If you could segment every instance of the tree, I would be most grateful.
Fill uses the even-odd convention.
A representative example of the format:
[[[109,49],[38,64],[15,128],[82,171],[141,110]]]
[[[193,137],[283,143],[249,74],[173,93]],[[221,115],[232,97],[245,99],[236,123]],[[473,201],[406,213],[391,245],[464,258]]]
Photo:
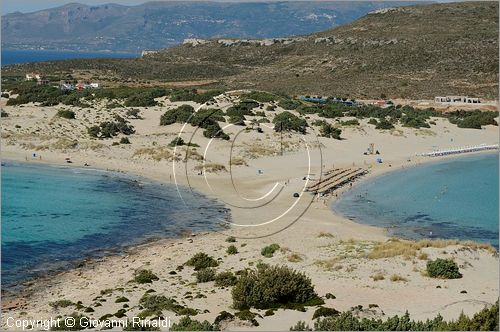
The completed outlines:
[[[285,131],[295,131],[304,134],[306,133],[307,121],[298,117],[295,115],[287,111],[284,111],[274,117],[273,122],[275,124],[274,128],[276,132]]]

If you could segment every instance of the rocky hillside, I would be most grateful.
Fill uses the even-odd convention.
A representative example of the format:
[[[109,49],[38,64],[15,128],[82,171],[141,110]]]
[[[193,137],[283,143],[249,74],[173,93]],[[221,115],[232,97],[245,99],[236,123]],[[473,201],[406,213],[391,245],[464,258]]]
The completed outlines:
[[[498,98],[498,2],[464,2],[456,3],[411,6],[377,11],[369,14],[350,24],[323,32],[299,37],[261,40],[257,41],[240,39],[189,40],[182,45],[134,60],[70,61],[37,65],[38,70],[61,71],[73,69],[111,72],[122,78],[162,79],[167,81],[204,80],[218,80],[220,84],[230,88],[250,88],[290,94],[315,94],[338,95],[357,98],[377,98],[381,96],[411,98],[431,98],[437,95],[462,94],[487,98]],[[34,67],[18,66],[17,71]]]
[[[2,16],[2,48],[42,48],[81,50],[105,50],[137,52],[146,49],[165,48],[182,42],[184,38],[242,37],[262,38],[306,34],[324,30],[350,22],[375,9],[391,6],[401,5],[401,3],[375,2],[297,2],[241,3],[162,1],[133,6],[110,4],[95,6],[74,3],[55,8],[29,13],[15,13]]]

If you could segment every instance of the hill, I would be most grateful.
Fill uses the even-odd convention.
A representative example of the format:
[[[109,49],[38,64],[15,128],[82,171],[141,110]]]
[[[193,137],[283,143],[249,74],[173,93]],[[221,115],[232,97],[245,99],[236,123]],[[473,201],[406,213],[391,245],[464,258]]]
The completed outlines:
[[[378,98],[382,95],[394,98],[425,99],[440,95],[460,94],[498,99],[498,2],[463,2],[455,3],[410,6],[376,11],[344,26],[318,33],[297,37],[279,39],[253,40],[232,39],[196,40],[137,59],[117,60],[85,60],[56,62],[7,68],[2,71],[14,73],[30,69],[38,69],[46,72],[89,71],[99,75],[127,80],[146,79],[157,79],[167,81],[217,80],[219,85],[230,88],[249,88],[289,94],[313,94],[336,95],[358,98]]]
[[[93,6],[75,3],[32,13],[14,13],[2,16],[2,47],[18,49],[34,48],[97,51],[104,50],[137,52],[146,49],[164,48],[181,43],[186,38],[196,37],[203,38],[235,37],[240,38],[263,38],[305,34],[321,31],[350,22],[375,9],[399,5],[403,3],[363,2],[305,2],[237,3],[168,1],[170,2],[149,2],[135,6],[127,6],[112,4]]]

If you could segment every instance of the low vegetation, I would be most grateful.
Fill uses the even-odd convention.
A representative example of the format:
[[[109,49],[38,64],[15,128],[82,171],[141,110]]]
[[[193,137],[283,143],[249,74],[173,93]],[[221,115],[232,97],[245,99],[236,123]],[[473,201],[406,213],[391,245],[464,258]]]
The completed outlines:
[[[235,245],[231,245],[227,248],[226,252],[227,254],[232,255],[237,254],[238,252],[238,251]]]
[[[134,281],[141,284],[150,283],[151,283],[160,279],[150,270],[141,269],[136,271],[135,270],[133,282]]]
[[[115,121],[107,121],[103,122],[99,125],[93,126],[88,129],[88,133],[91,137],[98,138],[110,138],[115,136],[120,133],[126,135],[130,135],[135,133],[134,127],[128,124],[128,121],[121,117],[117,115],[114,117]]]
[[[251,308],[264,309],[297,305],[318,305],[323,303],[316,293],[312,284],[311,279],[304,274],[284,266],[269,266],[262,264],[257,269],[244,272],[239,278],[232,291],[233,306],[237,309],[247,309]]]
[[[204,268],[200,269],[195,273],[196,279],[198,283],[204,283],[208,282],[213,281],[215,280],[216,274],[215,270],[211,268]]]
[[[216,267],[219,265],[217,261],[212,257],[203,252],[199,252],[189,259],[185,264],[186,265],[194,267],[194,270],[197,271],[203,269],[212,267]]]
[[[449,259],[445,259],[437,258],[436,260],[428,261],[426,267],[428,276],[433,278],[454,279],[462,278],[462,274],[460,273],[457,264],[453,260]]]
[[[74,112],[70,110],[66,110],[62,109],[63,110],[59,110],[56,115],[59,117],[69,119],[75,119],[75,112]]]
[[[215,286],[220,287],[226,287],[233,286],[235,285],[237,281],[237,277],[232,272],[228,271],[224,272],[222,272],[216,275],[215,278]]]
[[[206,320],[202,322],[195,320],[188,316],[185,316],[180,319],[178,323],[173,323],[169,330],[172,331],[212,331],[217,330],[217,327],[213,325]]]
[[[278,250],[280,249],[280,247],[279,245],[274,243],[263,248],[262,247],[261,254],[263,256],[269,258],[273,257],[274,253]]]
[[[354,331],[498,331],[499,327],[499,306],[497,301],[495,304],[482,310],[471,317],[461,313],[457,320],[445,321],[439,313],[436,317],[423,321],[418,321],[412,320],[408,312],[401,316],[396,315],[385,320],[378,318],[359,318],[351,311],[345,312],[315,321],[314,328],[317,331],[343,331],[347,330]],[[289,329],[292,331],[308,331],[312,330],[305,322],[301,321]]]

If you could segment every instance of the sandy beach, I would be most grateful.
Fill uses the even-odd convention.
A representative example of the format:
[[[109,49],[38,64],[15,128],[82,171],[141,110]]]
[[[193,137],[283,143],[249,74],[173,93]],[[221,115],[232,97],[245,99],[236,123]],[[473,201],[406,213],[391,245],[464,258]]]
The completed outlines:
[[[149,288],[199,312],[193,319],[213,321],[222,311],[237,312],[232,307],[231,288],[214,287],[213,282],[197,283],[191,267],[177,268],[199,251],[219,259],[218,273],[255,267],[259,262],[289,266],[308,274],[321,298],[330,292],[335,298],[325,299],[325,306],[343,311],[362,304],[359,316],[383,318],[408,311],[413,319],[428,319],[440,313],[445,319],[456,319],[461,312],[471,315],[498,300],[498,254],[483,246],[442,241],[428,242],[410,254],[374,258],[370,253],[389,240],[384,229],[358,224],[334,214],[330,207],[336,196],[316,197],[302,190],[331,169],[356,167],[368,170],[364,180],[401,167],[414,167],[437,159],[416,155],[438,149],[498,143],[498,126],[487,126],[482,130],[458,128],[443,118],[432,119],[437,123],[428,129],[397,128],[389,130],[377,130],[364,119],[359,126],[342,126],[342,140],[319,137],[311,130],[304,136],[274,133],[271,123],[262,123],[263,133],[237,126],[221,127],[237,141],[209,140],[193,127],[176,124],[160,127],[160,116],[167,110],[185,104],[198,105],[191,102],[173,102],[160,98],[165,107],[139,108],[141,119],[128,119],[137,132],[129,137],[131,144],[111,145],[120,139],[92,140],[87,134],[87,127],[112,118],[116,113],[125,116],[122,109],[104,110],[101,105],[83,109],[65,106],[6,106],[2,97],[2,108],[10,115],[2,120],[3,160],[62,165],[105,169],[138,175],[164,182],[188,186],[225,204],[231,211],[232,220],[227,229],[207,234],[195,234],[179,239],[165,239],[135,247],[122,254],[87,262],[77,268],[31,282],[22,295],[2,301],[3,310],[2,327],[7,328],[5,317],[42,319],[74,313],[75,307],[55,308],[49,303],[65,299],[94,309],[84,315],[96,318],[117,312],[124,305],[114,301],[123,295],[128,299],[127,318],[140,313],[139,300]],[[271,316],[265,316],[263,310],[251,310],[263,316],[256,318],[259,326],[237,319],[224,323],[223,328],[233,330],[287,330],[300,319],[313,326],[312,314],[317,307],[307,307],[306,312],[279,309]],[[433,279],[424,275],[426,260],[438,258],[452,258],[459,266],[464,278],[452,280]],[[130,283],[137,269],[151,269],[160,279],[150,284]],[[186,159],[186,147],[166,148],[183,128],[182,138],[200,145]],[[261,255],[261,248],[274,243],[281,247],[270,259]],[[75,111],[76,119],[65,119],[55,116],[61,108]],[[371,142],[380,155],[363,155]],[[235,101],[225,97],[217,106],[224,109]],[[172,312],[163,312],[175,324],[181,317]],[[232,243],[238,248],[238,254],[227,254],[226,250]],[[236,238],[236,243],[225,242],[230,235]],[[202,167],[205,159],[205,173],[199,174]],[[340,197],[348,185],[336,193]],[[265,112],[271,119],[275,112]],[[317,115],[310,115],[310,121],[317,119]],[[298,199],[293,193],[301,193]]]

